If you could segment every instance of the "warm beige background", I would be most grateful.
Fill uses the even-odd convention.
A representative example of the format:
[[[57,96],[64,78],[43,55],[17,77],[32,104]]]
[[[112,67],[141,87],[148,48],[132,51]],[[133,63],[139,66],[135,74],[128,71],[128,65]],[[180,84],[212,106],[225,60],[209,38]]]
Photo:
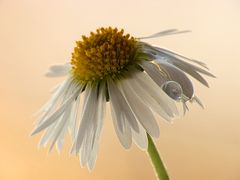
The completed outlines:
[[[152,180],[154,176],[146,154],[134,146],[128,151],[124,150],[120,145],[113,130],[112,124],[109,118],[107,118],[96,167],[91,174],[85,169],[80,168],[77,157],[68,156],[69,144],[65,145],[64,151],[60,156],[55,152],[48,155],[46,149],[37,150],[37,144],[40,136],[28,137],[35,120],[31,115],[50,97],[49,89],[62,79],[48,79],[43,76],[49,65],[56,63],[63,63],[69,60],[75,42],[81,35],[101,26],[115,26],[122,27],[134,36],[142,36],[170,28],[191,29],[192,33],[155,39],[149,42],[174,50],[188,56],[205,61],[218,79],[209,79],[211,86],[210,90],[196,83],[196,92],[206,105],[206,109],[202,110],[196,105],[191,106],[191,111],[183,118],[171,125],[160,120],[161,136],[157,143],[173,180],[240,180],[240,72],[240,0],[203,0],[199,1],[187,0],[180,1],[148,0],[118,0],[84,0],[0,0],[0,130],[0,180],[30,180],[34,179],[59,180],[75,179],[100,180],[139,180],[137,179]]]

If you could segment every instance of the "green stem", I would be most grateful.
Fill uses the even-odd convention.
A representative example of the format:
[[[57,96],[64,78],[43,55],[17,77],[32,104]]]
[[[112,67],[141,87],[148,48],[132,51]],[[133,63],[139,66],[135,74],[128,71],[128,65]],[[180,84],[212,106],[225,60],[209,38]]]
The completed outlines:
[[[155,169],[156,174],[159,180],[169,180],[168,174],[167,173],[166,168],[165,168],[160,156],[154,143],[150,135],[147,134],[148,140],[148,153],[150,157],[152,163]]]

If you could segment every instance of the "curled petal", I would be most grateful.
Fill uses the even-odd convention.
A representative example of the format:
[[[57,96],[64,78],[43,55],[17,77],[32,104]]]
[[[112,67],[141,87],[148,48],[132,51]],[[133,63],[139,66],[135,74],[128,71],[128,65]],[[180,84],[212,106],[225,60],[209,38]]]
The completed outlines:
[[[189,98],[190,100],[193,97],[194,93],[194,89],[191,81],[190,80],[181,70],[174,66],[168,63],[159,63],[160,68],[168,75],[169,79],[170,80],[174,81],[180,84],[183,91],[183,94]]]
[[[168,96],[175,100],[180,100],[182,97],[183,92],[181,87],[180,84],[174,81],[169,81],[165,82],[162,86],[162,88],[167,95],[168,93]]]

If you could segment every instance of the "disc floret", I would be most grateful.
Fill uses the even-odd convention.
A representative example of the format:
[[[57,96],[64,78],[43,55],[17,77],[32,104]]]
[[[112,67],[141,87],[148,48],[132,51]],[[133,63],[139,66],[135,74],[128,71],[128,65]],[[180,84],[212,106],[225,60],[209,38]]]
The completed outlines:
[[[124,35],[124,31],[123,29],[119,31],[117,28],[101,28],[97,29],[95,33],[91,32],[89,37],[82,36],[82,40],[76,42],[77,46],[74,48],[74,52],[72,54],[72,60],[71,60],[73,76],[78,80],[83,83],[91,82],[104,79],[108,77],[115,77],[122,74],[126,70],[128,66],[135,63],[135,55],[137,48],[137,43],[136,39],[132,37],[128,34]]]

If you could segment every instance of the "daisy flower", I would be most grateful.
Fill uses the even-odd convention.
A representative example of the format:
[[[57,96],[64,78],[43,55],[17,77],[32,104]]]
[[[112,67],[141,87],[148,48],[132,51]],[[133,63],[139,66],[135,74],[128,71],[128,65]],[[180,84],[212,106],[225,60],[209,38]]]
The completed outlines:
[[[196,102],[203,107],[202,104],[195,94],[193,85],[188,76],[191,76],[204,85],[208,87],[207,81],[203,78],[201,74],[214,77],[208,70],[205,64],[199,61],[188,58],[166,49],[151,45],[142,41],[145,39],[186,32],[173,29],[154,34],[148,37],[134,38],[128,34],[124,34],[124,31],[109,27],[97,29],[96,32],[91,32],[89,36],[82,36],[81,40],[76,42],[76,46],[72,54],[71,62],[64,65],[59,65],[51,66],[47,76],[52,77],[57,77],[67,75],[66,80],[56,87],[52,97],[48,103],[41,108],[41,116],[34,129],[32,135],[45,131],[40,141],[40,146],[45,146],[50,142],[50,151],[55,146],[60,152],[63,146],[65,135],[69,132],[72,139],[72,145],[71,152],[80,156],[81,167],[87,166],[91,171],[95,164],[101,135],[104,122],[104,117],[107,103],[109,103],[114,127],[119,140],[123,147],[127,149],[131,147],[132,142],[136,143],[140,148],[146,150],[148,146],[148,135],[154,138],[159,138],[159,127],[154,115],[158,115],[170,122],[180,114],[176,104],[182,104],[184,114],[188,109],[187,102]]]

